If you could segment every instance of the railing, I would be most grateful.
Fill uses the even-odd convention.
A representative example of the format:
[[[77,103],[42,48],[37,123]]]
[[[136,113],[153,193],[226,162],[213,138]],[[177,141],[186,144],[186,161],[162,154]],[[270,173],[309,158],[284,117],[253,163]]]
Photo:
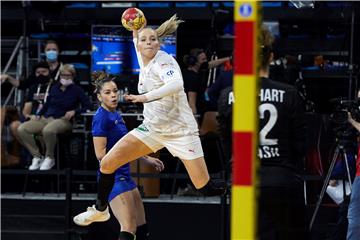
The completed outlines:
[[[8,70],[15,56],[19,50],[20,46],[23,42],[24,37],[22,36],[21,36],[18,41],[8,61],[5,67],[2,71],[3,74],[7,73]]]
[[[2,74],[6,74],[8,71],[10,66],[19,50],[21,45],[25,44],[24,43],[25,38],[22,36],[21,36],[18,41],[7,63],[5,67],[2,72]],[[4,103],[3,106],[7,106],[8,103],[14,93],[16,89],[14,86],[11,90]],[[19,69],[22,69],[23,60],[19,61],[18,62],[17,71],[17,75],[19,75]],[[15,97],[14,104],[16,100],[16,98]],[[20,76],[15,76],[18,77]],[[20,61],[20,65],[19,63]]]

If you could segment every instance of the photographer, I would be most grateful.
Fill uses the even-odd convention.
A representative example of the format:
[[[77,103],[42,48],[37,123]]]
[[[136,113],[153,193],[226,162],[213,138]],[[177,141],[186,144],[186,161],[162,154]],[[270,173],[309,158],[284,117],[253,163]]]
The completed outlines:
[[[358,146],[358,154],[356,164],[356,176],[353,183],[352,188],[352,190],[350,202],[348,210],[348,225],[347,240],[356,240],[360,239],[360,146]],[[357,121],[353,119],[352,115],[348,112],[348,120],[351,125],[359,132],[360,132],[360,122]],[[358,98],[360,98],[360,89],[358,92]]]

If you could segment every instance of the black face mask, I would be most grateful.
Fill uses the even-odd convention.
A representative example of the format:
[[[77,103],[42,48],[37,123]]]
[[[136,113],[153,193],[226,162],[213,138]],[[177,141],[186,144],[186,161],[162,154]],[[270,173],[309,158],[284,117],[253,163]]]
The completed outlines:
[[[49,82],[50,78],[49,76],[40,75],[36,77],[36,81],[41,84],[44,84]]]

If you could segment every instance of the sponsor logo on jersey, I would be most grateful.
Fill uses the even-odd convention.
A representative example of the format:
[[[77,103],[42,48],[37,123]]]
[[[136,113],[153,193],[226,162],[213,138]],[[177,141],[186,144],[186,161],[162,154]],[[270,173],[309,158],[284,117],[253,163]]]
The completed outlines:
[[[166,73],[168,76],[171,76],[175,73],[173,72],[175,71],[171,70]]]
[[[146,132],[150,131],[146,128],[146,126],[142,124],[140,125],[136,128],[138,131]]]

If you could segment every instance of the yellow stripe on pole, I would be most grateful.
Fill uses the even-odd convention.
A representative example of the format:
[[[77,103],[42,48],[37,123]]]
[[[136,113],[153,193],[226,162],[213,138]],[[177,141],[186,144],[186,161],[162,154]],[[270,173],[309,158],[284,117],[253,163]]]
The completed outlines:
[[[256,75],[235,75],[234,78],[233,85],[234,93],[234,97],[235,101],[233,107],[233,131],[240,131],[251,132],[257,129],[257,102],[255,94],[257,90],[257,79]]]
[[[235,21],[256,21],[258,16],[257,15],[257,1],[255,0],[251,0],[249,1],[236,1],[235,4],[234,15],[235,13]]]
[[[231,203],[232,201],[231,230],[231,240],[250,240],[255,239],[254,235],[255,231],[256,221],[256,210],[255,205],[256,207],[255,191],[253,186],[232,186],[232,198]]]

